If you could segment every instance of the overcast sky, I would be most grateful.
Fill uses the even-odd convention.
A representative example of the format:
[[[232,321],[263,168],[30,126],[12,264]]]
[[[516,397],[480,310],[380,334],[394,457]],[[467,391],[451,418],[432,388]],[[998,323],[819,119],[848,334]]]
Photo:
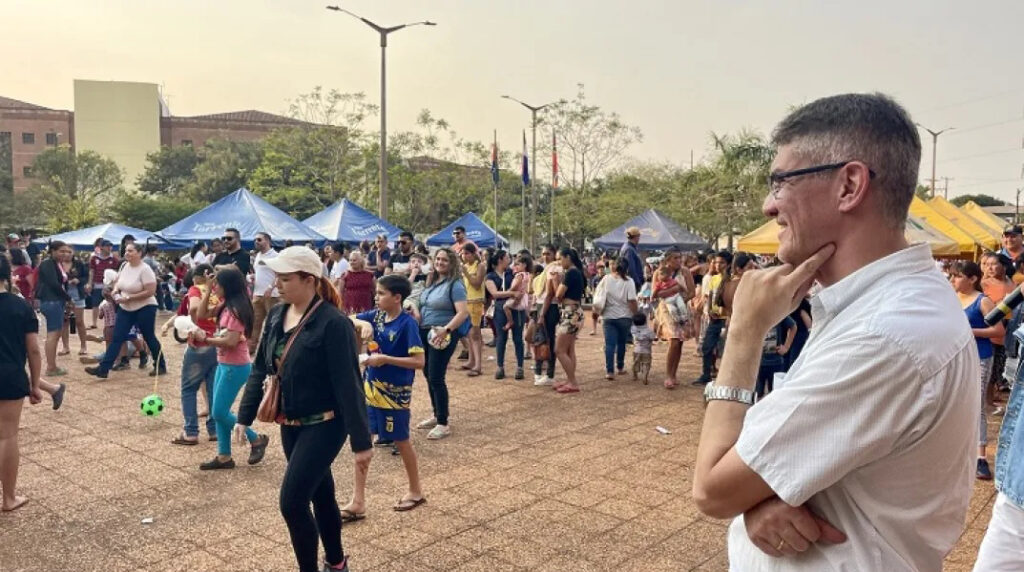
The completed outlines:
[[[504,92],[536,105],[576,94],[576,83],[585,83],[588,99],[642,129],[646,139],[629,153],[637,158],[688,164],[691,148],[699,159],[707,152],[709,132],[727,133],[746,127],[768,132],[789,107],[825,95],[850,91],[884,91],[903,103],[918,122],[934,129],[957,127],[939,138],[938,177],[950,177],[950,195],[985,192],[1012,202],[1024,168],[1024,1],[972,2],[946,0],[770,1],[528,0],[351,0],[340,5],[385,26],[427,19],[440,25],[405,29],[391,36],[388,51],[389,129],[410,129],[420,108],[447,119],[463,137],[489,142],[494,128],[504,149],[517,147],[529,112],[500,97]],[[0,95],[57,108],[73,107],[73,78],[162,83],[175,116],[252,109],[284,113],[290,99],[318,85],[347,92],[365,92],[371,101],[378,101],[380,53],[377,34],[356,19],[323,9],[330,0],[174,0],[0,0]],[[921,177],[931,177],[931,138],[925,134]]]

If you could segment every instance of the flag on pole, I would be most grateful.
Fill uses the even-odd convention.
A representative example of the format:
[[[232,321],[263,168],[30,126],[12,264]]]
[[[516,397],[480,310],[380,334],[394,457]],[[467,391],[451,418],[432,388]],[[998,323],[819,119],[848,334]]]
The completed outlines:
[[[498,150],[496,140],[496,131],[495,133],[495,139],[492,145],[491,163],[490,167],[492,180],[494,185],[497,186],[499,182]]]
[[[552,187],[557,190],[559,183],[559,167],[558,163],[557,140],[555,133],[553,129],[552,136]]]
[[[527,146],[527,142],[524,129],[523,134],[522,168],[522,181],[524,186],[530,186],[529,160]]]

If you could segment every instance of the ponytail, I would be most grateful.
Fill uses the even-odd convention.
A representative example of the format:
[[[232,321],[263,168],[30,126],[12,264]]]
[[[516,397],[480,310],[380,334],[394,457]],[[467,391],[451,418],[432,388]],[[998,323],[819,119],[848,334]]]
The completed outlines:
[[[328,279],[322,276],[319,276],[317,284],[317,293],[323,301],[343,310],[344,308],[342,297],[332,282]]]

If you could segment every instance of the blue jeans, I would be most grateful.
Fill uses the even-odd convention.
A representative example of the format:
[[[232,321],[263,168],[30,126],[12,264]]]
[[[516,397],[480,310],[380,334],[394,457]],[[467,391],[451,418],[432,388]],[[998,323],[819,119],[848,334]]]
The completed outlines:
[[[188,345],[184,354],[181,369],[181,391],[182,411],[184,419],[184,426],[183,430],[186,437],[195,439],[199,434],[199,420],[197,408],[197,394],[200,386],[205,380],[206,384],[206,399],[208,404],[212,403],[212,396],[217,365],[216,349],[210,346],[196,348]],[[216,423],[212,415],[207,418],[206,425],[207,432],[211,437],[216,435]]]
[[[710,381],[713,368],[716,359],[715,353],[721,340],[722,331],[725,325],[725,319],[711,319],[706,330],[701,348],[702,358],[702,370],[701,381],[706,382]]]
[[[98,366],[99,370],[105,373],[109,371],[117,358],[124,343],[129,340],[129,333],[134,326],[138,326],[154,359],[154,366],[166,371],[166,362],[162,352],[162,347],[154,332],[157,306],[147,306],[131,313],[118,306],[112,340]]]
[[[785,370],[785,360],[783,356],[774,356],[764,357],[763,355],[759,370],[755,386],[755,392],[759,400],[772,391],[773,391],[774,378],[775,374]]]
[[[420,337],[424,342],[425,362],[423,371],[428,383],[428,390],[435,418],[439,425],[447,425],[449,414],[449,393],[446,383],[446,375],[447,369],[460,337],[457,333],[452,333],[450,343],[443,349],[439,350],[427,343],[430,327],[420,326]]]
[[[496,302],[494,314],[494,321],[496,336],[496,359],[498,368],[504,368],[507,343],[510,331],[516,358],[517,368],[523,368],[524,354],[523,331],[524,312],[520,310],[512,310],[512,326],[511,331],[505,330],[508,320],[504,310],[504,301],[500,300]]]
[[[44,316],[46,324],[46,329],[47,333],[58,332],[62,330],[64,322],[65,308],[65,302],[59,301],[40,301],[40,313]]]
[[[627,343],[629,339],[632,322],[631,318],[603,319],[602,323],[605,343],[604,348],[605,357],[606,373],[612,374],[614,364],[621,371],[625,369],[624,363]]]
[[[247,381],[251,368],[251,364],[239,365],[218,364],[216,369],[211,410],[211,417],[215,420],[218,440],[218,454],[224,456],[230,456],[232,431],[237,420],[231,409],[238,394]],[[246,434],[248,441],[253,442],[258,438],[258,434],[251,429],[247,429]]]
[[[550,304],[547,313],[542,316],[538,316],[538,322],[537,327],[543,327],[547,335],[550,354],[550,359],[547,363],[546,375],[550,378],[554,378],[556,357],[555,352],[556,327],[559,320],[559,307],[555,304]],[[544,362],[535,359],[534,366],[534,371],[535,375],[541,375],[544,367]]]

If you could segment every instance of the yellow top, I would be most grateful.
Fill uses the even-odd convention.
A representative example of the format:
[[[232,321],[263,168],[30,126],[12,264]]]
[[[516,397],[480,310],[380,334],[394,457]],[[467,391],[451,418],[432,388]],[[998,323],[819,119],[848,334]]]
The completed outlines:
[[[479,287],[474,287],[466,276],[473,276],[478,272],[478,268],[481,263],[477,261],[469,264],[463,264],[464,274],[464,282],[466,290],[468,303],[478,301],[482,302],[485,298],[485,287],[482,281]]]

